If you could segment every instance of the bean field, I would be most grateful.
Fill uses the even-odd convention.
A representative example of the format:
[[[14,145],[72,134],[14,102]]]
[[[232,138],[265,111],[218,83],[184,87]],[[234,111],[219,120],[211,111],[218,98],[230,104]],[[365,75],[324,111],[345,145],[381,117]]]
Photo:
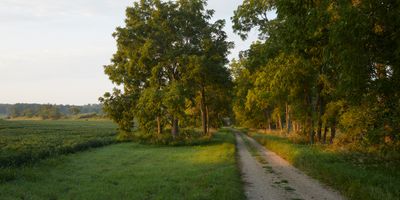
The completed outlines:
[[[41,159],[55,155],[71,153],[83,150],[89,148],[102,146],[116,142],[115,138],[116,132],[116,125],[110,121],[105,120],[93,121],[63,120],[65,121],[12,121],[0,120],[0,167],[15,167],[35,162]]]

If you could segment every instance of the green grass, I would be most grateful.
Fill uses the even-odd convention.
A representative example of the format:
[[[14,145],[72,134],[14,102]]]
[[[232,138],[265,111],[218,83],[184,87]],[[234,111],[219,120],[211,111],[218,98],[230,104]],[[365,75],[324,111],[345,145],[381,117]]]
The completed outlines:
[[[273,171],[274,170],[267,168],[269,167],[268,164],[267,160],[261,155],[260,154],[259,149],[250,142],[248,138],[242,135],[241,136],[246,146],[250,153],[263,167],[267,169],[267,171],[272,173]]]
[[[149,146],[132,143],[115,144],[100,148],[91,149],[80,153],[57,156],[37,162],[34,166],[19,169],[19,175],[15,180],[0,184],[0,199],[175,199],[245,199],[236,162],[234,136],[226,131],[216,134],[211,143],[207,145],[174,147],[158,146]]]
[[[74,121],[70,120],[44,121],[16,121],[0,120],[0,168],[19,166],[32,163],[49,156],[77,152],[92,147],[103,146],[115,142],[116,125],[110,121]],[[0,180],[1,178],[1,169],[0,171]]]
[[[243,140],[247,148],[251,154],[252,156],[257,157],[261,155],[258,153],[260,153],[258,149],[253,145],[251,143],[248,139],[248,138],[242,135],[241,136],[241,137]]]
[[[363,156],[349,152],[345,153],[337,151],[320,146],[312,146],[308,145],[294,144],[287,139],[277,136],[254,133],[250,133],[251,136],[263,145],[270,150],[275,152],[298,168],[315,178],[316,178],[338,190],[350,199],[357,200],[397,200],[400,196],[400,173],[399,169],[400,165],[399,161],[386,162],[378,161],[373,158]]]

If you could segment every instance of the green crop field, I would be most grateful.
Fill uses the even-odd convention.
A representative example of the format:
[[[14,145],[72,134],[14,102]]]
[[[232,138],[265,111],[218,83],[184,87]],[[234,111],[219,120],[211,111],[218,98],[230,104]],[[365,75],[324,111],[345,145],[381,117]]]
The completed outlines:
[[[70,153],[93,147],[101,146],[115,142],[116,125],[110,121],[74,121],[70,120],[60,121],[12,121],[0,120],[0,167],[11,167],[20,166],[29,163],[35,162],[40,159],[54,155]]]

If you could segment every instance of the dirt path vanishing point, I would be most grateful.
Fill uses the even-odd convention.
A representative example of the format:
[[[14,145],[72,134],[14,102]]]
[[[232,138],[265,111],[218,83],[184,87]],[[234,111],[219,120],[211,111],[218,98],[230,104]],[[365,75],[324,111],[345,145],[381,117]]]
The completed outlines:
[[[339,200],[346,199],[340,195],[340,194],[325,186],[324,186],[316,180],[309,177],[302,172],[292,166],[286,161],[274,153],[267,150],[253,139],[244,134],[235,131],[236,136],[239,160],[242,176],[245,183],[245,191],[247,199],[252,200]]]

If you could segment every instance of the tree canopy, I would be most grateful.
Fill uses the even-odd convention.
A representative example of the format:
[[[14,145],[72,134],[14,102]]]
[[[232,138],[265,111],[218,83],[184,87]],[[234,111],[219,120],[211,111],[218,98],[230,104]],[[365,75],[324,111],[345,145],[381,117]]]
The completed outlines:
[[[100,99],[110,117],[119,124],[122,135],[130,136],[136,128],[152,136],[165,135],[165,130],[170,130],[172,138],[178,136],[180,128],[201,127],[203,135],[208,135],[210,126],[217,127],[233,113],[237,124],[266,129],[277,129],[286,134],[296,133],[312,144],[333,142],[354,143],[381,148],[398,147],[400,130],[400,73],[399,66],[400,22],[397,14],[400,8],[397,2],[385,0],[341,1],[244,0],[234,13],[232,19],[234,31],[244,39],[253,28],[259,30],[259,41],[255,41],[248,50],[241,52],[238,59],[231,62],[229,71],[225,66],[228,62],[227,56],[233,44],[227,41],[227,36],[223,29],[225,23],[222,19],[211,22],[214,11],[206,9],[206,0],[179,0],[175,1],[141,0],[126,9],[125,27],[118,27],[113,35],[117,42],[117,51],[113,56],[110,64],[105,66],[105,72],[118,87]],[[268,12],[276,12],[276,18],[268,19]]]
[[[326,133],[330,130],[331,136],[330,143],[335,138],[337,127],[342,134],[340,142],[360,143],[367,145],[379,144],[384,147],[388,147],[399,142],[400,130],[399,122],[400,118],[400,97],[399,60],[400,22],[397,14],[400,8],[398,2],[385,0],[341,1],[318,1],[262,0],[256,1],[244,0],[243,4],[238,7],[232,18],[234,30],[245,39],[250,30],[257,28],[260,34],[260,41],[252,45],[250,49],[243,53],[240,62],[235,62],[232,66],[235,74],[235,94],[234,108],[238,122],[260,127],[287,128],[287,132],[294,130],[308,136],[308,141],[312,143],[316,141],[326,143]],[[277,17],[273,19],[267,19],[268,11],[276,11]]]
[[[164,133],[164,128],[171,129],[171,136],[176,137],[179,133],[179,126],[192,127],[197,126],[197,120],[191,120],[201,118],[204,135],[208,133],[209,124],[220,125],[219,121],[228,113],[230,107],[220,105],[229,105],[227,98],[220,97],[228,97],[232,83],[229,71],[225,66],[228,61],[226,57],[233,44],[227,41],[226,33],[222,30],[225,24],[222,19],[210,23],[214,10],[205,10],[206,2],[202,0],[180,0],[176,1],[140,0],[126,10],[125,27],[118,27],[113,35],[117,42],[117,51],[111,59],[111,64],[105,66],[105,72],[112,82],[120,86],[111,93],[107,93],[100,99],[104,104],[105,110],[120,126],[120,130],[127,135],[132,134],[135,127],[151,135],[159,135]]]

